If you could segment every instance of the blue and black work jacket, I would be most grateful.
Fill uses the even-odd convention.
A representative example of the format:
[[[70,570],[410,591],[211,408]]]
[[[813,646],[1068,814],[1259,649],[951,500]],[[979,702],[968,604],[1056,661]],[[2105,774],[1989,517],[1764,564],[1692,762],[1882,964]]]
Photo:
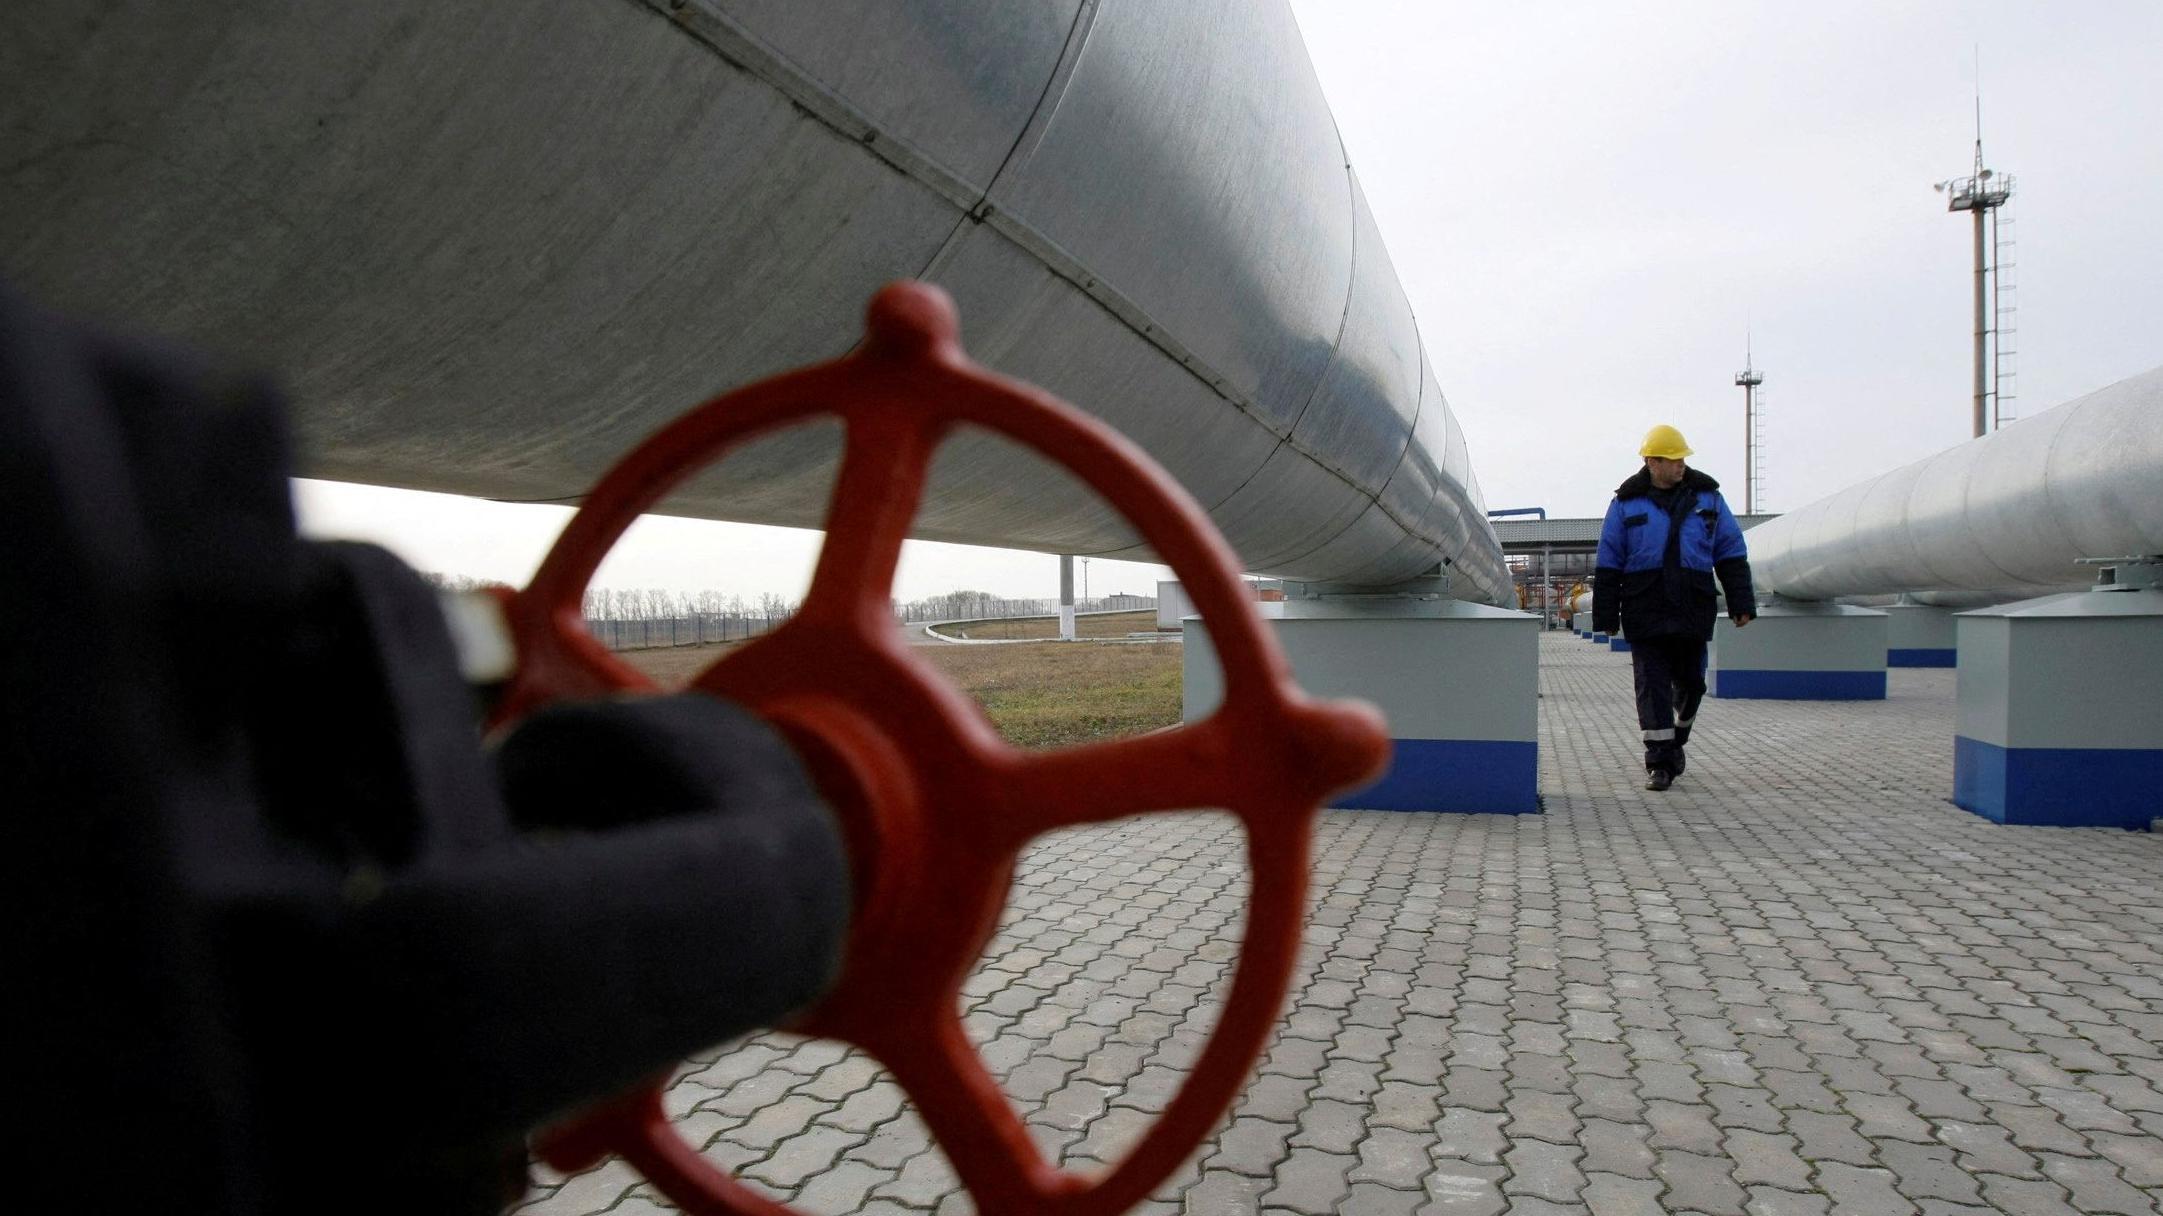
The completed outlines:
[[[1637,640],[1680,634],[1710,640],[1716,614],[1715,576],[1725,592],[1730,617],[1755,613],[1754,593],[1742,531],[1711,476],[1686,468],[1683,481],[1671,492],[1655,491],[1648,471],[1642,469],[1620,485],[1605,517],[1596,558],[1593,607],[1594,630]]]

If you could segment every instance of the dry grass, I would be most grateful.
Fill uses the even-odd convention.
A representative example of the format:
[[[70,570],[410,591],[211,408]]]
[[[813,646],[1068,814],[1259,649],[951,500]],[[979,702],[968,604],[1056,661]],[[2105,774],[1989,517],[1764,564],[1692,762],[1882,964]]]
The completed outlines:
[[[1182,646],[1177,643],[1095,645],[1050,642],[1043,645],[970,646],[926,645],[914,650],[981,705],[1003,737],[1021,747],[1063,746],[1136,734],[1176,724],[1180,719]],[[665,687],[679,686],[731,649],[751,643],[739,643],[623,652],[618,656]]]
[[[616,657],[665,688],[679,688],[722,656],[749,643],[741,641],[695,646],[650,648],[617,652]]]
[[[1180,719],[1182,646],[1176,643],[1087,645],[1055,642],[1042,645],[922,647],[918,651],[983,706],[1003,737],[1020,747],[1062,746],[1141,733],[1177,724]]]
[[[940,626],[940,633],[977,640],[1053,639],[1058,637],[1058,620],[1054,617],[999,619],[963,622]],[[1122,638],[1131,634],[1156,632],[1156,616],[1153,610],[1081,616],[1076,621],[1077,635],[1086,638]]]

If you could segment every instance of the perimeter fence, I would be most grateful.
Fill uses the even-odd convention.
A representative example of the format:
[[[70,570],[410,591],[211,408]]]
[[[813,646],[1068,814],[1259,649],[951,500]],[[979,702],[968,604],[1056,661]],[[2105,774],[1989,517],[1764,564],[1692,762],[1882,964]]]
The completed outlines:
[[[646,616],[586,615],[587,630],[610,651],[701,645],[747,640],[771,632],[793,616],[794,606],[763,612],[691,612]],[[1057,616],[1061,604],[1055,599],[1012,599],[975,593],[959,593],[892,605],[896,620],[906,624],[961,620],[978,620]],[[1075,609],[1081,613],[1154,610],[1155,597],[1118,595],[1076,602]]]

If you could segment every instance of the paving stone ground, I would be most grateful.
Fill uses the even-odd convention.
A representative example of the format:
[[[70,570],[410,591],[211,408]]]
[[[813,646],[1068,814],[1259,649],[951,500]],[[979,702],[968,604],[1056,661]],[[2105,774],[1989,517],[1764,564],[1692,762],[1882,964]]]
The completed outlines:
[[[1337,812],[1322,818],[1303,963],[1276,1040],[1221,1131],[1142,1211],[1430,1216],[1459,1213],[2149,1213],[2163,1210],[2163,834],[1997,826],[1950,806],[1953,672],[1895,669],[1883,703],[1707,701],[1686,776],[1665,795],[1644,791],[1626,657],[1553,633],[1542,638],[1541,781],[1546,813],[1523,817]],[[1078,1169],[1113,1158],[1166,1102],[1207,1031],[1236,950],[1245,882],[1238,835],[1223,816],[1185,813],[1061,833],[1031,848],[1002,928],[965,993],[966,1022],[1045,1152]],[[810,1213],[963,1213],[970,1204],[897,1089],[871,1061],[836,1045],[764,1033],[690,1062],[667,1095],[681,1131],[715,1161]],[[543,1173],[522,1213],[538,1216],[664,1211],[652,1189],[618,1162],[570,1178]]]

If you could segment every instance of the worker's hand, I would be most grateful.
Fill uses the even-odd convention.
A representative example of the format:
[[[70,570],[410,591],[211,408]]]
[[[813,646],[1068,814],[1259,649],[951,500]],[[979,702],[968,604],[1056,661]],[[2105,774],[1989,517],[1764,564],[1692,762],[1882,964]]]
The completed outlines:
[[[1746,612],[1737,615],[1733,619],[1736,627],[1740,628],[1746,626],[1755,619],[1754,614]]]

